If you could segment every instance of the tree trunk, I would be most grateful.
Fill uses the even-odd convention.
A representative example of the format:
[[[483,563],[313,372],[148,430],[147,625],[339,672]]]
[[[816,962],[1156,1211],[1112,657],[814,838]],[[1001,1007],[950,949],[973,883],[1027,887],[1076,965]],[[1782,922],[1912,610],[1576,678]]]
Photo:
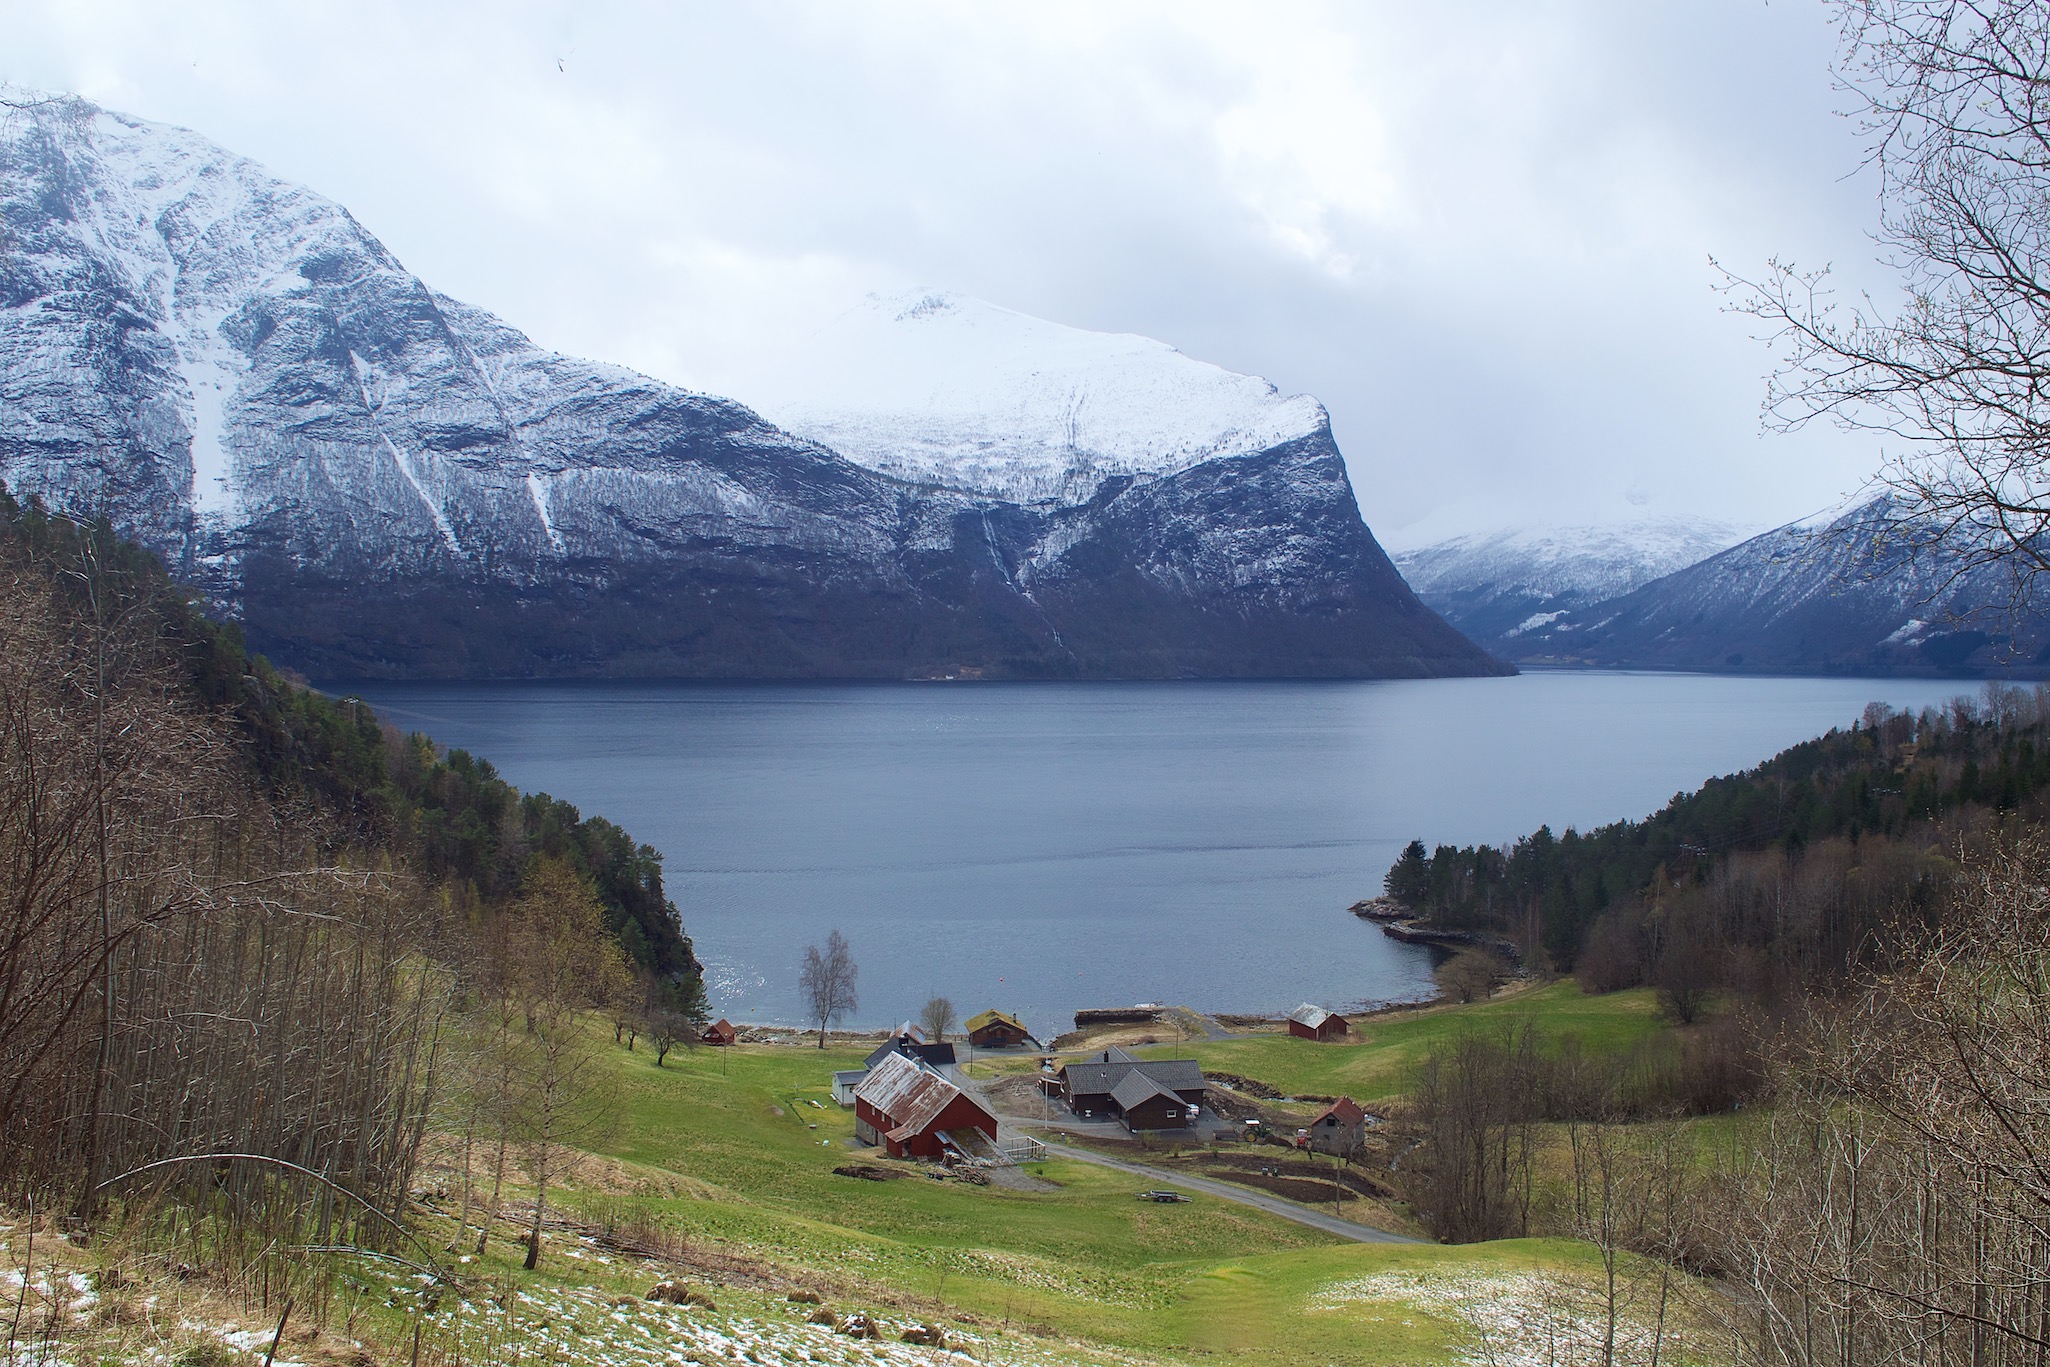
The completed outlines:
[[[546,1163],[545,1158],[537,1167],[537,1186],[533,1220],[530,1229],[527,1250],[523,1266],[527,1270],[532,1271],[538,1266],[542,1223],[545,1209]]]

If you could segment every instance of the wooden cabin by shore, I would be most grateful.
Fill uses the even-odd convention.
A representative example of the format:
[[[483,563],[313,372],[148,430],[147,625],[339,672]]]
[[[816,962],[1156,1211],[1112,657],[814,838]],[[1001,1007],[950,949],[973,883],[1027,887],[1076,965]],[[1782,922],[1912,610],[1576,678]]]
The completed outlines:
[[[1018,1047],[1028,1042],[1037,1044],[1036,1040],[1017,1017],[997,1009],[990,1009],[968,1019],[964,1026],[969,1041],[975,1048],[990,1049]]]
[[[700,1039],[702,1043],[715,1046],[733,1046],[737,1040],[737,1030],[727,1019],[721,1018],[704,1029]]]
[[[1305,1003],[1287,1016],[1288,1031],[1291,1036],[1321,1041],[1326,1041],[1345,1038],[1349,1033],[1349,1024],[1342,1016],[1310,1003]]]

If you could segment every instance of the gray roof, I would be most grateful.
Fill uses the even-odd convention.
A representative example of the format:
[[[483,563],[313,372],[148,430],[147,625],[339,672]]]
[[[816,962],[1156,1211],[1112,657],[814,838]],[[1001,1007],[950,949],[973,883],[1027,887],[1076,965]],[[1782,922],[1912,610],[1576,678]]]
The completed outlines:
[[[1305,1003],[1289,1014],[1288,1019],[1313,1030],[1320,1029],[1333,1014],[1321,1007],[1310,1003]]]
[[[1117,1061],[1102,1062],[1093,1057],[1091,1061],[1069,1064],[1062,1070],[1071,1094],[1094,1095],[1108,1094],[1114,1095],[1120,1083],[1133,1073],[1138,1073],[1164,1088],[1175,1091],[1204,1091],[1207,1085],[1198,1063],[1193,1060],[1160,1060],[1141,1062],[1123,1054]]]
[[[956,1060],[956,1051],[951,1043],[920,1043],[901,1036],[892,1036],[868,1055],[865,1061],[866,1066],[872,1069],[885,1057],[899,1055],[932,1065],[953,1064]]]
[[[1134,1107],[1156,1097],[1164,1097],[1179,1104],[1181,1099],[1173,1090],[1150,1077],[1142,1070],[1136,1068],[1127,1072],[1126,1076],[1118,1082],[1111,1094],[1113,1100],[1121,1110],[1128,1111]]]
[[[857,1083],[867,1076],[868,1068],[849,1070],[837,1071],[832,1074],[835,1084]]]

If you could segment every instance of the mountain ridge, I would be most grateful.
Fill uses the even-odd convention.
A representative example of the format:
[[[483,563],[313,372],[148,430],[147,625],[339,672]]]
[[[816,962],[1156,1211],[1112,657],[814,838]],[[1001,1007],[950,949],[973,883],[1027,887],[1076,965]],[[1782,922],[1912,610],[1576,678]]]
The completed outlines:
[[[2041,673],[2050,665],[2050,621],[2031,607],[2012,566],[1969,564],[1958,549],[1919,538],[1892,495],[1878,492],[1775,528],[1619,596],[1576,608],[1522,632],[1516,657],[1528,663],[1564,663],[1742,672],[1958,675]]]
[[[1505,671],[1416,600],[1367,530],[1320,406],[1313,430],[1170,470],[1110,474],[1079,498],[1024,503],[891,477],[778,428],[739,402],[670,386],[619,367],[547,352],[492,315],[432,291],[343,208],[201,138],[64,97],[14,110],[0,137],[0,227],[8,241],[0,304],[0,482],[60,506],[102,513],[139,537],[243,624],[253,645],[317,677],[420,677],[1408,677]]]

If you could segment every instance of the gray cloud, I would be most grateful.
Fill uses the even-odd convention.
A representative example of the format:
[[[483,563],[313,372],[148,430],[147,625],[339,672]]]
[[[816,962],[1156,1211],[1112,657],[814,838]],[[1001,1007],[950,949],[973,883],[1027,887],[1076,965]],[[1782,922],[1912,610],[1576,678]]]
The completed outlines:
[[[1634,507],[1772,523],[1834,500],[1877,465],[1876,448],[1829,432],[1761,438],[1756,411],[1770,357],[1714,293],[1709,256],[1752,270],[1772,254],[1843,265],[1851,283],[1885,284],[1869,264],[1874,190],[1827,79],[1834,38],[1820,4],[1591,0],[1457,5],[941,4],[707,6],[531,4],[161,5],[0,3],[0,76],[193,128],[341,201],[434,286],[493,310],[545,343],[745,399],[748,373],[869,291],[938,284],[1074,325],[1147,334],[1326,401],[1377,530],[1620,516]]]

